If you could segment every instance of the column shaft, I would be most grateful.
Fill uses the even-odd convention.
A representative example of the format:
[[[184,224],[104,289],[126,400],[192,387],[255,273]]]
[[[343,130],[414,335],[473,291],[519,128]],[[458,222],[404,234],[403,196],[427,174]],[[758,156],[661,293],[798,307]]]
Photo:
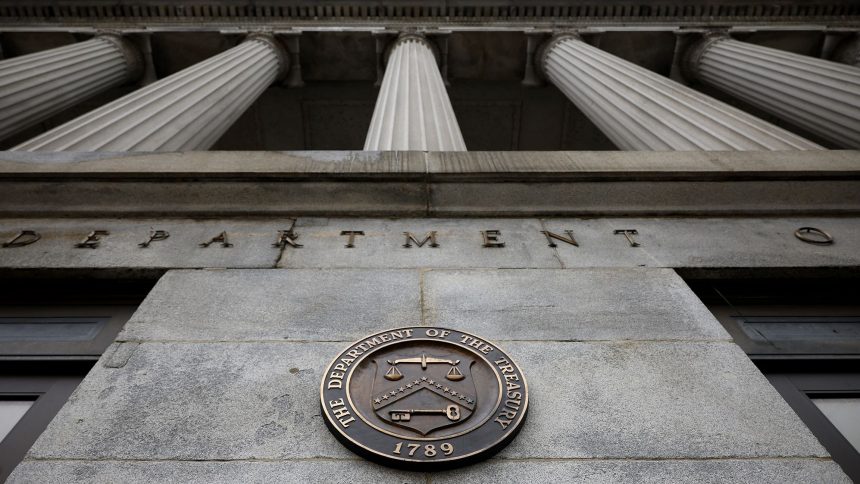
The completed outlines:
[[[138,52],[128,41],[114,35],[103,35],[90,40],[37,53],[0,61],[0,139],[38,123],[92,96],[135,79],[141,73],[141,61]]]
[[[585,43],[574,36],[559,36],[543,49],[542,65],[545,76],[556,86],[621,149],[666,151],[681,150],[770,150],[819,149],[819,146],[804,139],[639,66],[623,60]]]
[[[288,60],[274,38],[253,36],[240,45],[143,88],[16,147],[12,150],[33,151],[179,151],[208,149],[281,73],[285,71]]]
[[[707,85],[715,87],[767,112],[786,120],[842,147],[860,148],[860,68],[737,41],[726,37],[707,37],[689,51],[686,66],[687,73]]]
[[[417,36],[409,35],[399,39],[388,56],[388,61],[364,148],[371,151],[400,150],[465,151],[466,147],[433,52],[427,41]]]

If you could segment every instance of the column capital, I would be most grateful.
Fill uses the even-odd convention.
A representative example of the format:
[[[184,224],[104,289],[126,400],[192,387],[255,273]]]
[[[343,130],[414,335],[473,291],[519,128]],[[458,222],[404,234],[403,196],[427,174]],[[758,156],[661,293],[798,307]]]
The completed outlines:
[[[143,57],[139,49],[127,38],[118,33],[110,32],[100,32],[95,38],[110,42],[120,53],[124,57],[128,71],[127,79],[128,83],[139,79],[143,73],[144,69],[144,64]]]
[[[398,34],[396,39],[390,42],[386,48],[384,58],[386,65],[395,47],[403,43],[410,42],[416,42],[426,46],[431,50],[438,66],[441,62],[441,57],[439,49],[425,34],[411,31],[405,31]]]
[[[284,45],[270,32],[252,32],[245,37],[242,42],[255,41],[260,41],[267,45],[277,57],[278,61],[278,72],[277,79],[280,80],[284,78],[289,71],[290,65],[290,56]]]
[[[570,39],[579,40],[583,40],[578,31],[565,31],[555,33],[538,47],[535,54],[535,63],[538,76],[544,81],[548,79],[546,68],[546,60],[551,51],[562,42]]]
[[[701,39],[692,43],[685,51],[682,55],[681,66],[681,73],[684,78],[689,81],[698,80],[697,71],[698,73],[699,63],[706,52],[714,46],[717,42],[731,38],[727,31],[710,31],[703,34]]]

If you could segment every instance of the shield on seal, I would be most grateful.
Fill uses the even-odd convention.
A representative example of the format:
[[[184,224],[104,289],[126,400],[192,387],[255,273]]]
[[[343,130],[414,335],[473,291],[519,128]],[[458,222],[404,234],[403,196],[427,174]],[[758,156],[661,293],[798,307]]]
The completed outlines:
[[[477,404],[477,393],[470,369],[475,360],[453,359],[445,356],[421,354],[417,355],[392,355],[392,359],[374,361],[377,369],[373,384],[371,402],[376,416],[387,422],[426,435],[434,430],[462,423],[473,414]]]

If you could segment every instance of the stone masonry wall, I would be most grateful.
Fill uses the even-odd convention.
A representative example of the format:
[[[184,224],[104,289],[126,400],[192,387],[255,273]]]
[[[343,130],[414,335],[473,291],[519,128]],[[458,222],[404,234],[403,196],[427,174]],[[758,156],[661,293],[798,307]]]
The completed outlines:
[[[648,266],[565,268],[546,246],[548,268],[537,268],[525,250],[511,268],[465,268],[476,264],[455,262],[455,268],[275,268],[170,270],[163,276],[118,337],[14,473],[9,482],[413,482],[417,483],[482,482],[848,482],[847,478],[773,388],[672,269]],[[339,444],[324,426],[317,406],[321,372],[338,350],[369,332],[406,325],[442,325],[475,333],[498,343],[517,360],[529,381],[531,409],[523,430],[513,443],[491,460],[454,471],[422,474],[391,470],[362,460]],[[659,265],[655,258],[641,264]]]

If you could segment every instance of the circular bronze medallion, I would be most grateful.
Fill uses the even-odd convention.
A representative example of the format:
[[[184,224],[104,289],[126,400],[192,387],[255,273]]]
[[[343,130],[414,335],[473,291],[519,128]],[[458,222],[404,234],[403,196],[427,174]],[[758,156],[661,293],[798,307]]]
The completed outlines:
[[[387,465],[423,470],[457,466],[488,457],[509,443],[519,431],[527,413],[528,401],[527,385],[521,370],[503,350],[482,338],[465,332],[435,327],[406,327],[373,334],[353,343],[338,355],[325,371],[321,385],[321,407],[327,426],[342,443],[358,454]]]

